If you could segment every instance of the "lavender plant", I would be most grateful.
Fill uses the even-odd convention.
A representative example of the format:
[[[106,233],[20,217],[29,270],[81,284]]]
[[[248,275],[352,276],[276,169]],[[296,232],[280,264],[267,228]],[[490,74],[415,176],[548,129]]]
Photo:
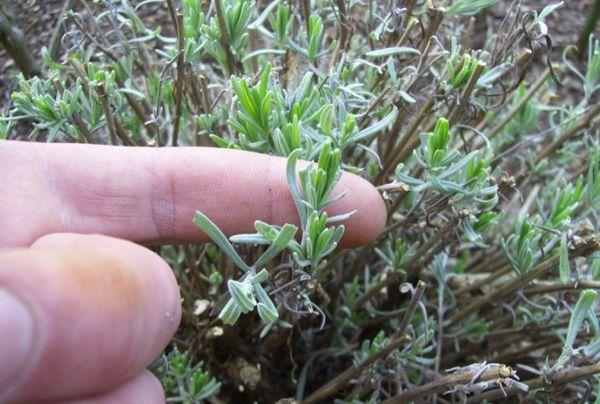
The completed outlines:
[[[467,399],[477,402],[512,399],[583,401],[598,400],[599,348],[597,292],[600,288],[599,206],[600,202],[599,55],[598,38],[590,37],[582,62],[574,59],[570,44],[553,35],[553,25],[572,5],[558,2],[533,11],[527,1],[345,1],[152,0],[137,2],[103,0],[87,1],[67,14],[59,58],[45,51],[43,75],[29,79],[18,77],[19,87],[0,121],[0,137],[137,146],[218,146],[286,157],[286,177],[299,222],[280,225],[255,221],[255,233],[227,236],[201,211],[191,219],[214,243],[203,245],[163,246],[160,251],[180,280],[184,323],[176,338],[181,352],[172,347],[154,369],[161,377],[172,402],[197,402],[205,400],[273,402],[284,399],[305,402],[452,402]],[[354,212],[331,216],[327,209],[345,194],[338,184],[343,171],[359,174],[378,187],[389,208],[384,233],[369,246],[340,251],[345,222]]]

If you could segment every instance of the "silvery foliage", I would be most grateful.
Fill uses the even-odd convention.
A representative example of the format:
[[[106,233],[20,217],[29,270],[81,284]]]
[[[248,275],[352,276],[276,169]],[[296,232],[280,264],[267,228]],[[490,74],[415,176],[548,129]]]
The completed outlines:
[[[296,176],[297,161],[302,150],[296,149],[289,155],[287,167],[287,182],[300,218],[302,236],[299,243],[295,238],[298,228],[290,224],[278,226],[256,221],[254,226],[257,233],[236,235],[228,239],[221,231],[206,215],[198,211],[193,222],[205,233],[244,274],[239,280],[230,279],[227,284],[228,291],[216,306],[220,311],[219,317],[225,324],[235,324],[241,314],[249,313],[256,308],[260,317],[265,324],[270,325],[278,321],[279,315],[276,307],[266,290],[264,284],[269,277],[267,265],[285,251],[291,254],[292,264],[296,270],[305,272],[315,277],[326,265],[326,258],[338,245],[344,233],[344,225],[331,225],[351,217],[353,212],[331,217],[324,211],[326,207],[343,197],[344,193],[336,196],[332,196],[335,187],[341,175],[341,151],[333,148],[328,141],[321,149],[317,163],[310,164]],[[236,243],[268,246],[264,253],[250,267],[243,261],[231,243]]]

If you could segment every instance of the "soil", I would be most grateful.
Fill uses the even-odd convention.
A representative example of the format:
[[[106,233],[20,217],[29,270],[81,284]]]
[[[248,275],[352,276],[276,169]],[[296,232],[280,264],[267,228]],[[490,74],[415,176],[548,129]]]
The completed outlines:
[[[26,35],[31,51],[38,60],[40,56],[41,48],[48,45],[53,32],[55,23],[60,13],[63,1],[61,0],[26,0],[10,1],[0,0],[0,4],[3,10],[7,12],[11,17],[16,18],[17,23],[20,28]],[[3,111],[9,100],[11,92],[16,89],[16,82],[15,78],[19,71],[12,60],[0,46],[0,105],[4,107]]]
[[[0,10],[8,13],[26,35],[30,51],[37,60],[41,60],[41,52],[44,47],[48,48],[63,7],[65,0],[0,0]],[[10,94],[17,89],[17,76],[19,71],[12,60],[0,45],[0,114],[8,109],[10,105]],[[150,5],[142,8],[141,17],[151,28],[160,25],[165,36],[171,34],[170,20],[166,8],[159,5]],[[77,2],[74,11],[80,11],[83,7],[82,2]],[[129,4],[133,7],[143,0],[130,0]]]

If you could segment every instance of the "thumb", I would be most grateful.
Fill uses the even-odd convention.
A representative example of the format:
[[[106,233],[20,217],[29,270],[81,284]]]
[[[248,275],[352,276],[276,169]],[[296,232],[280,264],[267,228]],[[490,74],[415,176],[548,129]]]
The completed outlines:
[[[172,271],[162,259],[147,249],[133,243],[108,237],[65,234],[53,234],[40,239],[31,248],[10,250],[0,253],[0,401],[29,401],[62,400],[104,393],[116,388],[141,373],[152,360],[157,357],[170,340],[178,325],[180,317],[179,293]]]

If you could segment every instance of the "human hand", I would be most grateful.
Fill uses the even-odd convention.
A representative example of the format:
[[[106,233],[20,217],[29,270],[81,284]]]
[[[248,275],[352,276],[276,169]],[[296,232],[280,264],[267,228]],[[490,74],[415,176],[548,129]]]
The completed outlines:
[[[285,181],[285,160],[258,154],[219,149],[197,148],[129,148],[86,145],[1,142],[0,152],[0,402],[78,401],[88,403],[121,402],[164,402],[164,394],[158,380],[144,368],[164,350],[178,326],[181,314],[179,291],[172,271],[159,256],[134,242],[148,245],[209,241],[192,223],[195,210],[200,209],[227,234],[249,232],[257,219],[276,224],[299,221]],[[348,190],[348,196],[332,205],[330,213],[341,213],[356,209],[357,213],[346,222],[347,229],[342,244],[347,247],[367,243],[378,236],[385,223],[385,207],[378,193],[368,182],[350,174],[344,174],[338,185],[339,191]]]

